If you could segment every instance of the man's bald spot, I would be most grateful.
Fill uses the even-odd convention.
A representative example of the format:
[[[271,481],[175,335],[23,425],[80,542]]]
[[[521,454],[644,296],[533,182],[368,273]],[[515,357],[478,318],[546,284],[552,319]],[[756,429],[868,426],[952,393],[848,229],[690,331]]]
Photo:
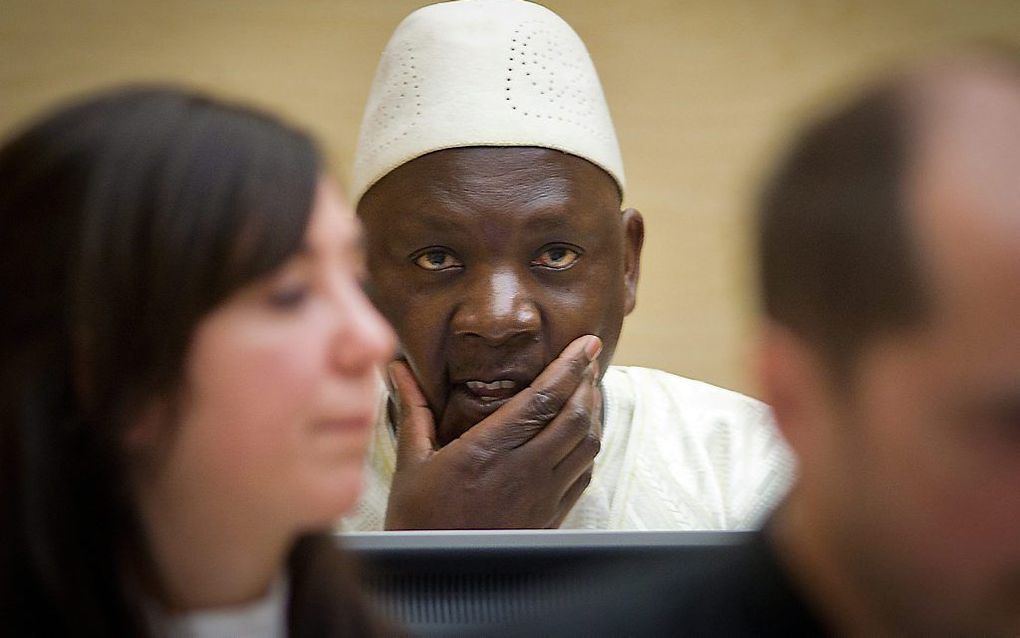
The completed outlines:
[[[986,53],[948,56],[884,80],[851,103],[815,123],[801,135],[763,193],[759,214],[760,283],[767,316],[819,346],[841,377],[864,341],[876,335],[915,327],[931,316],[934,277],[931,240],[917,231],[925,227],[934,201],[948,196],[932,187],[932,176],[959,170],[964,157],[972,164],[970,190],[976,193],[1003,193],[1017,186],[1006,177],[995,177],[998,187],[989,187],[993,176],[1006,175],[1016,160],[1002,155],[996,168],[989,167],[989,148],[1010,146],[1007,136],[995,132],[993,121],[1009,121],[1013,96],[1020,84],[1020,56]]]
[[[984,287],[1004,277],[1020,280],[1020,63],[1012,67],[998,59],[968,58],[943,61],[924,70],[908,88],[907,103],[915,112],[910,171],[905,186],[910,219],[935,302],[957,300],[940,306],[971,309],[994,301],[982,297]]]
[[[907,109],[914,129],[910,171],[907,184],[913,210],[932,214],[983,215],[997,217],[1004,230],[1020,228],[1016,205],[1020,200],[1020,183],[1016,178],[1020,160],[1020,59],[1012,66],[997,58],[990,59],[975,56],[939,62],[921,72],[905,89]]]

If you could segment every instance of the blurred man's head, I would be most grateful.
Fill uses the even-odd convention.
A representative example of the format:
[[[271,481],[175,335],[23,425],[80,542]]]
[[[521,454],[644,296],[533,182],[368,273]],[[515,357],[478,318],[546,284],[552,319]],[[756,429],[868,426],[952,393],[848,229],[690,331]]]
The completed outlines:
[[[875,88],[857,102],[806,131],[765,193],[760,220],[761,273],[766,322],[761,371],[766,397],[800,461],[800,480],[777,519],[778,537],[794,538],[790,560],[837,622],[884,623],[898,630],[955,634],[1020,634],[1020,63],[1002,58],[975,56],[941,61]]]
[[[366,231],[370,295],[398,331],[403,350],[437,419],[438,442],[447,444],[526,387],[569,342],[586,333],[603,339],[602,370],[612,357],[624,317],[634,307],[643,224],[637,210],[620,211],[625,178],[616,138],[595,69],[580,38],[558,16],[540,6],[520,0],[469,0],[428,6],[410,15],[397,29],[383,54],[366,110],[356,159],[353,192]]]

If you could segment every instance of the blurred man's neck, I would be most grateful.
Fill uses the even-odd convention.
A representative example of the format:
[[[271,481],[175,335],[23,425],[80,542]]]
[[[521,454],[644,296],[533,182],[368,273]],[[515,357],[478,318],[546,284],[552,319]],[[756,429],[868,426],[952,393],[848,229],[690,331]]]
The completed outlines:
[[[872,602],[872,597],[862,590],[854,580],[850,570],[841,559],[844,554],[836,548],[829,526],[833,521],[832,517],[815,514],[822,509],[812,502],[801,486],[797,485],[774,515],[767,529],[770,544],[777,553],[778,561],[808,604],[834,634],[879,636],[892,635],[893,631]]]

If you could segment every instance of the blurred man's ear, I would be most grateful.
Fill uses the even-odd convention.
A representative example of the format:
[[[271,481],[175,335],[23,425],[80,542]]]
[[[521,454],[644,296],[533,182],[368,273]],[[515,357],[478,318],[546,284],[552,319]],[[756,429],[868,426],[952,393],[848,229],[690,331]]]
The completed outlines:
[[[640,260],[644,237],[644,226],[643,219],[639,211],[629,207],[621,213],[624,227],[625,255],[625,291],[626,295],[624,309],[626,314],[631,314],[636,304],[636,295],[640,271]]]
[[[807,341],[789,329],[767,319],[762,327],[757,359],[757,374],[765,402],[771,406],[779,429],[802,465],[804,459],[817,459],[824,456],[825,432],[833,421],[834,417],[827,372],[822,357]]]

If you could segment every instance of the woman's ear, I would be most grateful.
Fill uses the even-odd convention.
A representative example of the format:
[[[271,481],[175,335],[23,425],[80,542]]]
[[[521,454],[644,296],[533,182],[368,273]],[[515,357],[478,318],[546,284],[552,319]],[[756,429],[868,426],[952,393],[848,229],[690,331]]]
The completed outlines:
[[[624,310],[626,315],[632,312],[636,304],[636,295],[640,272],[640,260],[644,238],[644,226],[643,219],[639,211],[631,207],[621,212],[624,231],[625,252],[624,257],[625,296]]]

